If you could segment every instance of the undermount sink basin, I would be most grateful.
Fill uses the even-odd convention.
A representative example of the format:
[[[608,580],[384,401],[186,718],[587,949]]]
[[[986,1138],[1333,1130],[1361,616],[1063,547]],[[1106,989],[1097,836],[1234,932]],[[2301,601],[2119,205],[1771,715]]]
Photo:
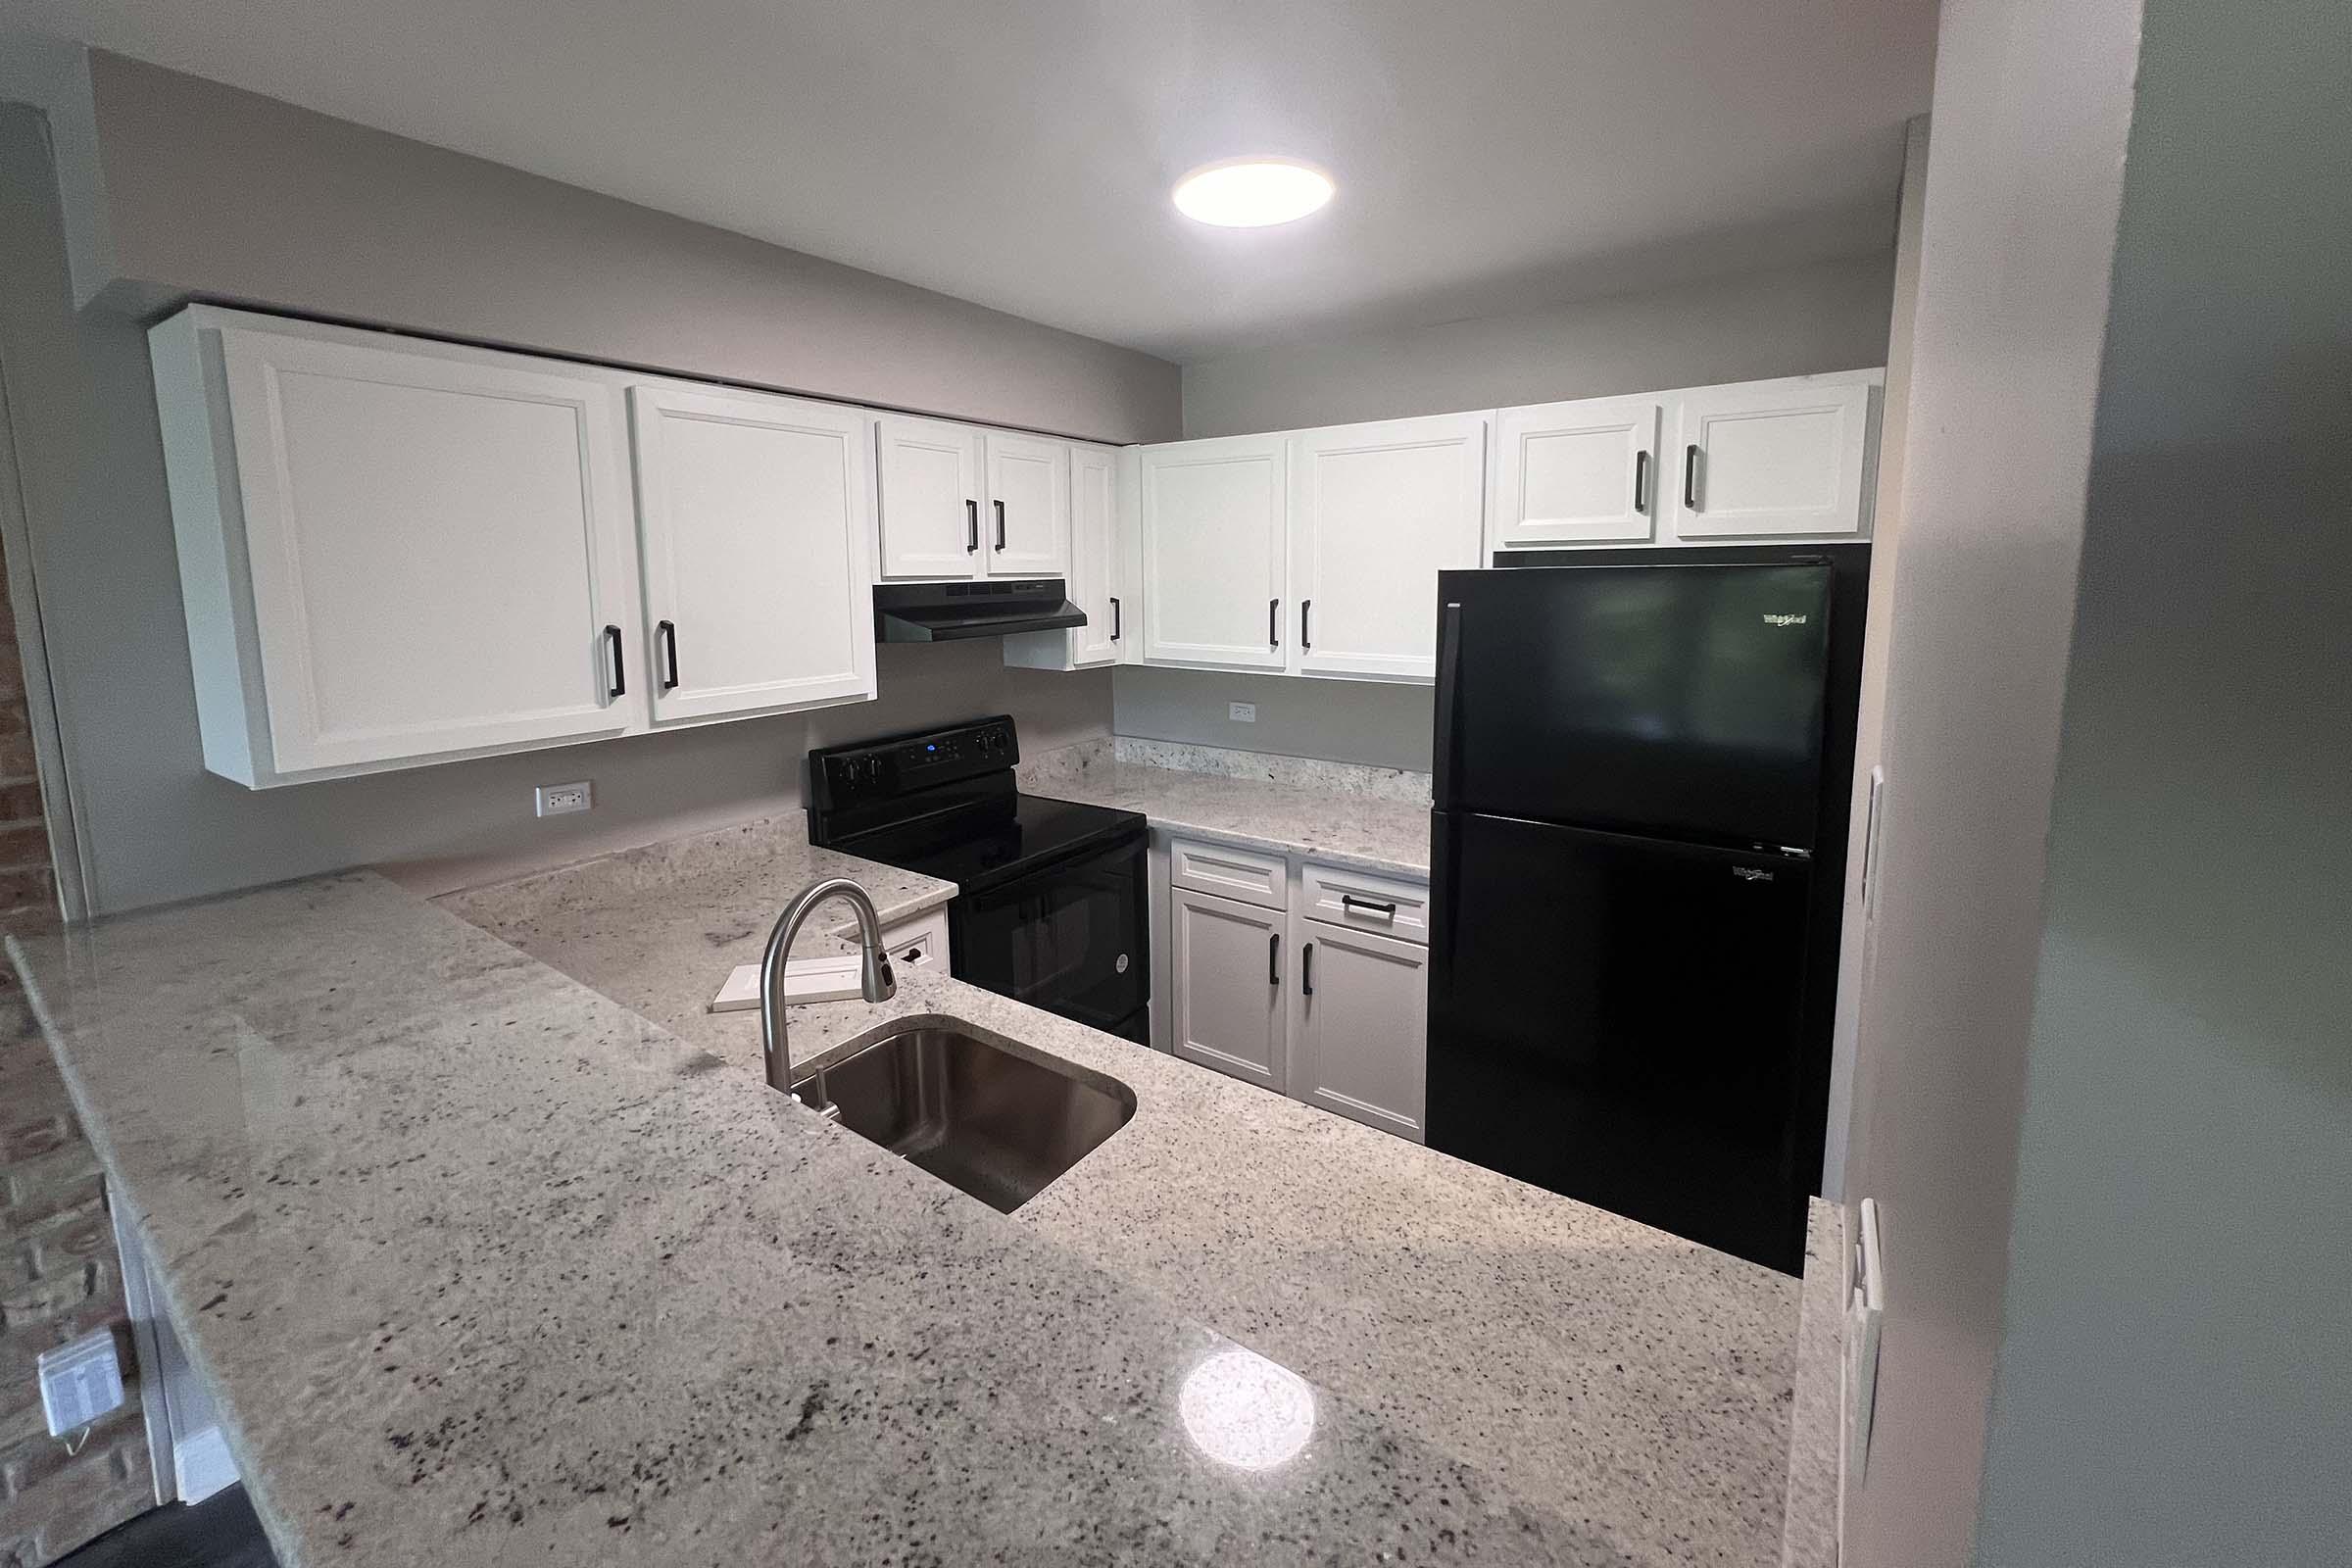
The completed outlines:
[[[840,1124],[1001,1211],[1011,1212],[1119,1130],[1135,1114],[1134,1093],[1113,1079],[1067,1064],[1033,1058],[946,1026],[920,1025],[889,1034],[795,1085],[803,1102],[821,1106],[820,1087],[838,1107]]]

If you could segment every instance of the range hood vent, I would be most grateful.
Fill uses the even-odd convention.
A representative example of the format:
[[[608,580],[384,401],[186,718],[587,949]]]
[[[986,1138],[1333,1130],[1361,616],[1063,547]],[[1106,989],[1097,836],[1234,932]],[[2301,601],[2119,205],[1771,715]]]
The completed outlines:
[[[1001,636],[1022,632],[1073,628],[1087,624],[1086,614],[1067,598],[1064,579],[1051,578],[877,585],[873,591],[877,641],[884,642],[931,642]]]

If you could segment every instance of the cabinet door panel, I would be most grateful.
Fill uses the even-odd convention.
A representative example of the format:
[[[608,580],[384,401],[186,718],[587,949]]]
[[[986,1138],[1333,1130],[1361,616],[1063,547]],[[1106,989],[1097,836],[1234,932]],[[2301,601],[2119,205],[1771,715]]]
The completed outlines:
[[[1124,633],[1124,605],[1114,612],[1111,600],[1118,595],[1116,521],[1118,516],[1117,455],[1112,449],[1079,446],[1071,448],[1071,592],[1088,618],[1088,624],[1072,632],[1072,662],[1080,666],[1114,662],[1120,650],[1113,631]]]
[[[1175,1054],[1279,1091],[1285,1084],[1285,1022],[1280,978],[1286,958],[1279,940],[1285,918],[1279,913],[1181,889],[1171,889],[1169,901],[1173,929]]]
[[[1653,537],[1659,491],[1657,456],[1660,405],[1650,398],[1578,401],[1500,411],[1496,418],[1494,548],[1504,549],[1596,542],[1646,542]]]
[[[1304,920],[1299,925],[1299,976],[1289,1090],[1295,1098],[1421,1142],[1426,1068],[1427,951],[1417,944]]]
[[[875,694],[870,584],[872,499],[866,467],[867,419],[858,410],[746,393],[717,393],[663,386],[631,389],[650,647],[648,677],[658,720],[707,717],[868,698]]]
[[[1436,572],[1479,563],[1486,428],[1482,416],[1454,416],[1305,432],[1291,438],[1291,579],[1298,601],[1290,667],[1298,672],[1355,674],[1413,680],[1434,679]]]
[[[1013,433],[990,432],[983,437],[989,497],[981,556],[990,574],[1016,576],[1052,575],[1064,572],[1065,539],[1069,527],[1068,454],[1066,444]]]
[[[1668,492],[1676,536],[1683,539],[1786,536],[1849,536],[1861,532],[1871,388],[1853,381],[1700,388],[1677,399],[1675,464]]]
[[[979,433],[961,425],[899,416],[877,416],[880,567],[884,577],[922,578],[966,577],[980,574],[984,543],[979,514],[982,497]]]
[[[616,695],[615,658],[635,680],[634,638],[616,648],[604,628],[624,623],[620,556],[624,510],[612,390],[593,379],[478,361],[234,329],[220,335],[274,771],[285,773],[619,733],[637,710],[629,694]]]
[[[1144,450],[1140,466],[1144,573],[1145,658],[1156,662],[1279,668],[1286,662],[1280,600],[1284,597],[1288,441],[1280,435],[1188,442]]]

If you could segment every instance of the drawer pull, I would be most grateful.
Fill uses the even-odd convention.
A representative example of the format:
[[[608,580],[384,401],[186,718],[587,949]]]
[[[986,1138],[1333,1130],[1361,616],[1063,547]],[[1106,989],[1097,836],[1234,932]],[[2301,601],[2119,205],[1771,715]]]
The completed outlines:
[[[1344,913],[1367,913],[1383,919],[1394,920],[1397,906],[1395,902],[1385,902],[1359,898],[1351,894],[1343,894],[1340,901]]]

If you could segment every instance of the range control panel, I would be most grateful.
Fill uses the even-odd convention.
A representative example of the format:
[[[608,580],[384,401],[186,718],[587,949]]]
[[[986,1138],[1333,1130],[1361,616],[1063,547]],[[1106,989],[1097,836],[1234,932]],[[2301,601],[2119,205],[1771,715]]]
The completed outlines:
[[[810,752],[809,757],[810,807],[821,811],[893,800],[918,791],[1012,767],[1019,760],[1014,720],[1007,714],[947,727]]]

